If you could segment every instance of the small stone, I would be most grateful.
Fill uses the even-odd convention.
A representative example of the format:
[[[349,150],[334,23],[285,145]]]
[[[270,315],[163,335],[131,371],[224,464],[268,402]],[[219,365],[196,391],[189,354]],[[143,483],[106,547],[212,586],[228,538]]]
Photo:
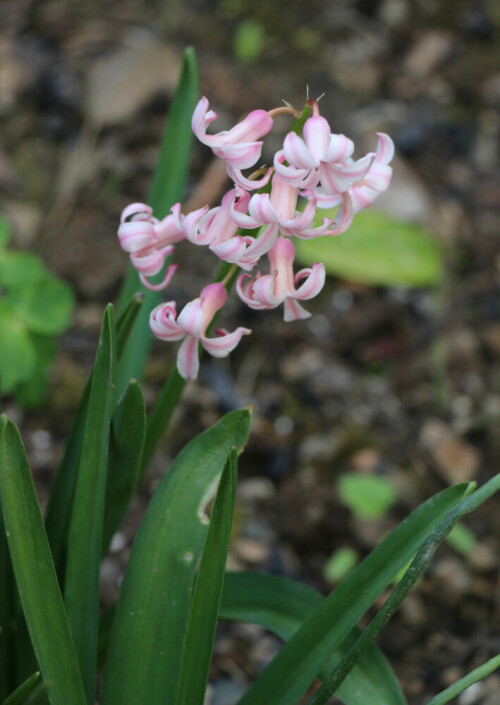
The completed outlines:
[[[445,423],[436,419],[429,419],[422,428],[420,436],[420,443],[423,448],[430,456],[437,468],[450,484],[473,480],[478,472],[481,460],[481,456],[475,448],[455,434],[453,430]]]
[[[403,71],[407,73],[413,78],[422,79],[432,74],[441,63],[449,57],[455,46],[455,39],[451,34],[438,30],[430,30],[420,35],[410,50],[403,63]]]
[[[262,564],[269,558],[269,547],[267,544],[257,540],[241,537],[232,542],[232,548],[238,557],[252,565],[257,565]]]
[[[155,41],[148,32],[142,33],[134,32],[126,37],[119,49],[98,61],[89,72],[87,86],[87,96],[85,108],[90,123],[99,127],[124,122],[129,119],[142,107],[159,93],[165,91],[169,94],[173,94],[177,83],[181,62],[178,53],[170,47]]]

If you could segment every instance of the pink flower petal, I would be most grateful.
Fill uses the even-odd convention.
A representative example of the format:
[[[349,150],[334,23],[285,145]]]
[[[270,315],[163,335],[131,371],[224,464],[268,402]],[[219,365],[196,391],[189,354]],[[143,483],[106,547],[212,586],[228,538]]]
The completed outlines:
[[[279,221],[278,216],[271,204],[269,194],[262,193],[253,195],[248,206],[249,214],[253,220],[261,225],[263,224],[276,223]]]
[[[387,164],[391,161],[394,155],[395,150],[393,141],[387,134],[383,133],[377,133],[379,140],[376,151],[377,155],[376,161],[381,164]]]
[[[199,369],[199,341],[198,337],[188,335],[180,346],[177,356],[177,368],[181,376],[187,380],[192,380],[197,378]]]
[[[318,163],[309,150],[304,141],[295,132],[291,132],[286,135],[283,144],[283,152],[287,161],[293,166],[301,168],[311,168],[317,166]]]
[[[202,306],[203,322],[201,332],[204,336],[206,329],[211,322],[216,312],[223,307],[227,300],[227,293],[224,284],[217,282],[208,285],[201,291],[200,298]]]
[[[177,269],[178,265],[174,265],[167,266],[167,269],[163,281],[158,284],[154,284],[150,282],[144,274],[140,273],[139,276],[140,280],[144,286],[148,289],[152,291],[160,291],[165,289],[170,283]]]
[[[308,118],[304,125],[303,131],[304,139],[310,154],[317,166],[324,158],[330,143],[330,127],[326,119],[319,115]]]
[[[231,164],[227,164],[227,172],[230,179],[238,186],[248,191],[256,190],[266,185],[269,181],[273,172],[271,167],[262,178],[253,180],[247,178],[242,174],[241,170],[233,168]]]
[[[147,221],[151,219],[153,214],[151,207],[146,204],[142,203],[133,203],[126,207],[122,212],[120,220],[121,223],[124,223],[131,219],[138,220]]]
[[[205,350],[213,356],[217,358],[226,357],[229,353],[233,351],[240,341],[243,335],[247,335],[251,333],[251,330],[243,327],[238,327],[236,330],[230,333],[225,333],[214,338],[210,338],[203,336],[201,338],[201,342]]]
[[[303,308],[299,302],[292,298],[286,298],[284,302],[284,318],[285,322],[289,322],[295,320],[302,320],[311,317],[311,313],[307,311]]]
[[[305,280],[296,291],[294,298],[301,300],[307,300],[313,298],[321,291],[324,286],[326,274],[324,265],[321,263],[317,263],[312,266],[314,267],[301,270],[295,275],[295,286],[297,286],[301,280],[305,278]]]
[[[118,236],[122,249],[127,252],[131,253],[139,251],[147,247],[154,246],[157,240],[156,233],[154,227],[150,222],[142,221],[128,221],[121,224],[118,229]]]
[[[149,323],[150,327],[155,336],[160,339],[169,341],[178,340],[184,338],[185,334],[176,322],[176,305],[174,300],[157,306],[150,312]]]
[[[352,156],[354,149],[354,142],[342,134],[331,134],[328,148],[325,153],[323,161],[330,163],[334,163],[343,162]]]
[[[194,336],[198,338],[201,336],[203,329],[203,308],[201,298],[197,298],[187,303],[177,318],[177,322],[187,336]]]
[[[239,143],[234,145],[230,145],[212,149],[215,155],[223,159],[234,168],[239,169],[249,168],[255,165],[261,156],[263,141],[247,143]]]

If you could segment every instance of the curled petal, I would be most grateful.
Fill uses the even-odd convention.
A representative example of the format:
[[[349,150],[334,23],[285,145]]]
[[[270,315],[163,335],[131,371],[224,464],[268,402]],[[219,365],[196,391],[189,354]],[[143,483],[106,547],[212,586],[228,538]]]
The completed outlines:
[[[282,163],[287,160],[282,149],[275,154],[274,161],[275,172],[284,180],[299,188],[306,188],[304,183],[311,174],[311,169],[307,168],[299,169],[293,166],[285,165]]]
[[[302,300],[307,300],[316,296],[323,288],[325,281],[326,274],[324,265],[321,263],[317,263],[312,266],[314,267],[301,270],[295,275],[295,285],[296,287],[303,278],[305,280],[296,291],[294,298]]]
[[[289,322],[295,320],[302,320],[311,317],[311,313],[305,310],[298,301],[293,298],[287,297],[284,302],[284,318],[285,322]]]
[[[322,187],[327,194],[332,195],[346,191],[356,182],[362,179],[369,170],[376,157],[375,153],[371,153],[358,160],[345,164],[330,164],[322,163],[319,168]]]
[[[177,368],[181,376],[187,380],[193,380],[198,376],[199,366],[199,338],[194,336],[188,335],[184,340],[179,349],[177,356]]]
[[[212,148],[219,148],[243,142],[252,142],[259,139],[270,131],[273,124],[273,120],[265,110],[256,110],[251,112],[243,121],[239,123],[230,130],[221,132],[215,135],[207,135],[206,131],[210,123],[216,119],[217,113],[208,110],[209,104],[208,100],[204,97],[202,97],[195,109],[192,120],[192,128],[194,133],[201,142]]]
[[[330,163],[334,163],[343,162],[352,156],[354,149],[354,142],[342,134],[331,134],[328,148],[325,153],[323,161]]]
[[[395,150],[393,141],[387,134],[383,133],[376,133],[379,139],[376,151],[377,156],[376,161],[381,164],[388,164],[392,159],[394,155]]]
[[[333,236],[341,234],[347,230],[351,225],[354,215],[352,199],[349,192],[343,194],[342,202],[334,222],[330,221],[330,228],[323,234]]]
[[[176,322],[176,305],[174,300],[157,306],[151,311],[149,319],[149,324],[152,331],[157,338],[170,341],[182,339],[185,334]]]
[[[313,197],[308,202],[303,212],[297,212],[295,218],[282,221],[281,225],[284,232],[287,228],[293,234],[309,228],[314,222],[316,214],[316,202]]]
[[[148,248],[142,253],[130,254],[130,259],[133,266],[139,273],[149,277],[159,273],[164,265],[165,256],[159,251],[155,249]],[[173,251],[174,247],[170,247],[170,251]]]
[[[330,127],[326,119],[319,115],[308,118],[304,125],[303,131],[304,139],[310,154],[317,165],[321,161],[325,159],[325,155],[328,149],[330,142]]]
[[[178,224],[180,219],[180,213],[178,218],[173,213],[168,215],[160,221],[154,226],[156,234],[162,245],[165,244],[175,244],[182,241],[184,238],[184,233]],[[180,208],[180,203],[175,205]]]
[[[200,299],[202,303],[203,323],[201,332],[204,336],[206,329],[211,322],[216,312],[223,307],[227,300],[227,292],[224,286],[221,282],[217,282],[208,285],[200,292]]]
[[[247,335],[251,333],[251,330],[243,327],[239,327],[234,331],[230,333],[223,331],[215,331],[218,333],[218,337],[210,338],[203,336],[201,338],[201,343],[207,352],[213,356],[219,358],[226,357],[229,353],[233,351],[240,341],[243,335]]]
[[[271,204],[269,195],[262,193],[260,194],[255,194],[250,200],[248,208],[249,214],[254,220],[256,222],[260,224],[276,223],[280,220],[278,216]]]
[[[203,312],[202,299],[200,297],[186,304],[177,318],[177,322],[183,332],[189,336],[194,336],[198,338],[201,336],[203,329]]]
[[[292,165],[299,168],[306,169],[316,167],[319,163],[310,152],[303,139],[298,136],[295,132],[291,132],[286,135],[283,144],[283,152],[287,161]]]
[[[120,220],[121,223],[124,223],[133,218],[135,220],[151,220],[153,213],[152,208],[146,204],[142,203],[133,203],[126,207],[122,212]]]
[[[237,263],[238,261],[245,251],[246,245],[245,238],[238,236],[236,236],[227,241],[217,245],[209,245],[210,248],[219,259],[232,263]]]
[[[249,275],[245,274],[240,276],[237,280],[236,285],[236,290],[240,299],[251,308],[257,310],[262,310],[272,308],[277,304],[273,304],[269,305],[261,302],[254,297],[254,286],[256,282],[263,278],[260,272],[253,278]]]
[[[144,221],[128,221],[121,224],[118,229],[118,236],[122,249],[127,252],[131,253],[139,251],[147,247],[154,246],[157,240],[156,233],[154,227],[150,222]]]
[[[160,291],[165,289],[170,283],[176,271],[178,266],[174,264],[167,267],[167,269],[163,281],[158,284],[151,283],[145,275],[141,273],[139,275],[140,280],[144,287],[152,291]]]
[[[266,185],[269,181],[273,172],[272,168],[269,168],[266,174],[262,178],[253,180],[245,177],[242,173],[240,169],[233,168],[231,164],[227,163],[227,172],[230,179],[238,186],[247,191],[255,190],[261,188]]]
[[[263,141],[259,141],[248,143],[239,143],[234,145],[230,145],[212,149],[215,155],[223,159],[235,169],[243,169],[253,167],[261,156]]]

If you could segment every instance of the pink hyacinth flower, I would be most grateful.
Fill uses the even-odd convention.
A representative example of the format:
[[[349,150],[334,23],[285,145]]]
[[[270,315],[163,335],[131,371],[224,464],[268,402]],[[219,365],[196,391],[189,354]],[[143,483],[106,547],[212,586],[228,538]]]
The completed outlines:
[[[389,165],[394,155],[394,144],[391,138],[385,133],[377,133],[378,138],[378,143],[376,153],[376,159],[362,180],[354,184],[349,190],[353,203],[354,214],[372,205],[376,198],[387,189],[390,183],[392,175],[392,169]]]
[[[274,164],[277,173],[291,184],[301,189],[313,189],[321,182],[322,191],[327,195],[332,196],[345,192],[356,182],[364,177],[375,158],[375,154],[371,153],[355,162],[351,156],[354,150],[354,143],[342,134],[331,133],[330,126],[326,119],[318,114],[306,120],[303,130],[303,139],[291,131],[285,138],[282,150],[276,153]],[[289,165],[284,164],[285,159]]]
[[[160,221],[152,215],[152,210],[148,205],[140,203],[134,203],[125,208],[122,214],[118,234],[121,246],[130,256],[131,263],[138,272],[141,281],[146,288],[156,291],[166,288],[170,282],[177,268],[177,265],[170,265],[167,269],[163,281],[158,284],[152,284],[148,278],[157,274],[162,270],[165,260],[174,250],[173,245],[184,239],[183,233],[177,226],[174,216],[170,214]]]
[[[283,179],[276,173],[273,177],[270,195],[263,193],[252,196],[248,205],[248,215],[241,211],[233,210],[232,215],[234,221],[242,228],[257,228],[263,225],[274,225],[282,234],[290,237],[294,236],[305,239],[315,238],[321,235],[335,235],[345,231],[352,222],[352,213],[349,200],[341,198],[342,205],[341,210],[335,221],[325,217],[321,226],[313,227],[316,214],[316,199],[313,191],[303,191],[302,195],[309,199],[303,213],[296,209],[299,190]]]
[[[238,344],[242,336],[250,333],[250,329],[239,327],[231,333],[221,329],[215,331],[217,337],[213,338],[206,337],[206,331],[216,312],[223,307],[227,299],[227,293],[222,283],[214,283],[205,287],[201,292],[200,297],[188,303],[177,317],[175,301],[161,304],[153,309],[150,315],[150,327],[156,337],[168,341],[183,340],[177,355],[177,367],[180,375],[187,380],[196,378],[199,370],[199,344],[214,357],[226,357]]]
[[[259,140],[271,130],[274,121],[265,110],[254,110],[241,122],[228,131],[224,131],[214,135],[207,135],[206,131],[210,123],[217,119],[217,114],[209,109],[209,101],[203,96],[195,108],[192,120],[192,129],[197,138],[204,144],[212,148],[215,154],[223,159],[236,169],[244,169],[253,166],[259,160],[263,143]]]
[[[236,288],[240,299],[250,307],[257,310],[272,309],[284,302],[284,321],[309,318],[311,314],[302,307],[299,301],[311,299],[319,293],[324,286],[325,278],[325,269],[323,263],[315,263],[312,268],[301,269],[294,277],[293,266],[295,251],[293,242],[280,236],[268,255],[270,264],[270,274],[262,276],[259,271],[255,277],[245,274],[238,278]]]

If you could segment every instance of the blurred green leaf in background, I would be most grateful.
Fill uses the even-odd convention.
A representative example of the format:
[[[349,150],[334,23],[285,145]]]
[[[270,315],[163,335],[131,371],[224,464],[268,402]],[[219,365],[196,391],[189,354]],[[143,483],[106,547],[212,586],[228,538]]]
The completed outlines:
[[[390,286],[415,287],[437,286],[443,277],[443,265],[440,247],[432,233],[421,226],[413,223],[400,221],[382,213],[370,210],[356,214],[352,225],[346,233],[335,237],[319,237],[312,240],[295,240],[297,260],[308,266],[319,261],[323,262],[328,274],[366,284]],[[322,210],[316,224],[320,226],[324,216],[334,217],[336,210]]]
[[[6,221],[0,217],[0,388],[2,393],[13,393],[18,402],[26,406],[33,406],[42,402],[48,381],[51,367],[56,352],[55,337],[67,328],[70,322],[74,304],[74,297],[69,287],[48,271],[40,259],[35,254],[7,250],[6,246],[11,234]]]

